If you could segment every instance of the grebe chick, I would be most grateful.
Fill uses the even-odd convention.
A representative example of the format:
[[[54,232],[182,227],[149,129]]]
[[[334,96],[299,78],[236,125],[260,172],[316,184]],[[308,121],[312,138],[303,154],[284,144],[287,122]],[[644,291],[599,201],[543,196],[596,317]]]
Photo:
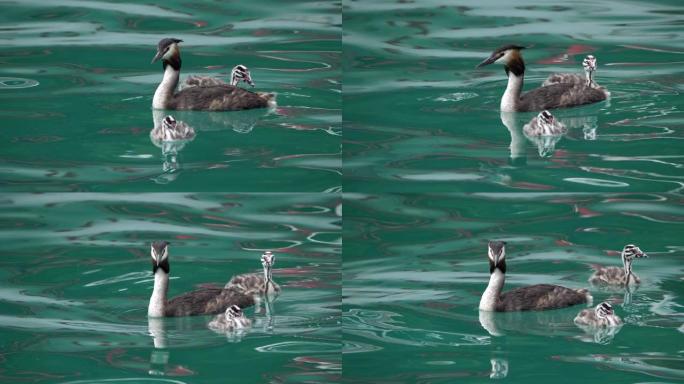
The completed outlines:
[[[606,99],[610,95],[605,89],[591,87],[586,84],[564,83],[566,82],[555,83],[522,93],[524,78],[525,65],[520,52],[525,47],[514,45],[508,45],[497,49],[486,59],[477,66],[477,68],[497,62],[503,63],[508,79],[507,87],[501,99],[500,111],[514,112],[540,111],[546,109],[563,108],[576,106],[598,102]]]
[[[231,69],[230,81],[230,85],[237,86],[240,82],[244,82],[253,87],[256,86],[251,77],[251,74],[249,70],[246,66],[240,64]],[[192,75],[187,77],[185,81],[181,86],[183,88],[194,86],[204,86],[225,85],[226,83],[222,80],[218,78],[209,76],[200,76]]]
[[[556,136],[565,134],[567,130],[564,124],[557,119],[548,111],[544,110],[535,117],[527,124],[522,128],[526,136]]]
[[[275,256],[271,251],[267,251],[261,255],[261,259],[263,270],[263,275],[257,274],[246,274],[234,276],[226,285],[226,288],[232,287],[248,295],[257,296],[265,296],[276,295],[280,293],[281,289],[279,285],[272,280],[272,268],[275,262]]]
[[[588,55],[583,59],[582,65],[585,73],[584,77],[578,74],[564,73],[556,73],[549,76],[542,84],[542,86],[546,86],[559,83],[569,83],[577,86],[581,85],[585,85],[590,87],[599,88],[593,77],[593,73],[596,71],[597,65],[596,57],[592,55]]]
[[[251,319],[246,318],[241,308],[235,304],[226,309],[225,313],[217,315],[208,325],[211,329],[218,331],[232,331],[251,327]]]
[[[154,278],[154,288],[149,302],[148,311],[148,317],[170,317],[215,314],[223,312],[232,305],[237,305],[242,308],[254,305],[254,298],[244,294],[232,288],[206,287],[186,293],[167,301],[167,296],[170,268],[168,247],[169,243],[165,241],[156,241],[151,244],[152,267]]]
[[[608,267],[592,266],[595,270],[588,281],[593,284],[598,285],[604,285],[627,286],[630,284],[640,284],[640,280],[632,271],[632,263],[635,258],[649,257],[648,255],[637,246],[632,244],[627,244],[623,249],[621,253],[621,257],[623,264],[623,268],[612,266]]]
[[[172,115],[167,115],[162,121],[159,127],[155,127],[150,133],[152,140],[156,142],[186,140],[194,138],[195,132],[193,128],[181,121],[177,121]]]
[[[593,309],[583,309],[574,319],[574,321],[577,325],[595,327],[609,327],[622,325],[622,320],[618,316],[614,314],[613,307],[607,302],[602,302]]]
[[[481,298],[479,309],[485,311],[512,311],[543,310],[561,308],[589,302],[593,299],[586,289],[571,289],[556,285],[546,284],[540,284],[513,289],[501,295],[501,293],[505,280],[506,267],[505,258],[505,242],[499,241],[489,241],[488,246],[488,255],[490,267],[490,278],[489,283]]]
[[[152,106],[155,109],[188,110],[217,111],[227,111],[271,107],[275,106],[275,94],[259,92],[255,93],[236,86],[227,84],[208,86],[195,86],[186,88],[179,91],[175,91],[179,81],[181,65],[181,61],[179,44],[182,40],[171,38],[164,38],[158,44],[158,50],[151,63],[161,59],[163,63],[164,72],[163,79],[155,91]]]

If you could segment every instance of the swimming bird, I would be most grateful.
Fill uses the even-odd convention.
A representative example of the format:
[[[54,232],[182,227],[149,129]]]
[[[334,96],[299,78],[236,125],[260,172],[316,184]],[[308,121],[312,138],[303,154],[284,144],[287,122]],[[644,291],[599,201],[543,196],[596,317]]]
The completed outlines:
[[[263,270],[263,275],[259,274],[246,274],[234,276],[226,285],[226,288],[232,287],[243,293],[254,296],[270,296],[279,294],[281,290],[280,286],[272,280],[272,268],[275,262],[275,256],[271,251],[267,251],[262,254],[261,259]]]
[[[587,55],[583,60],[582,65],[586,75],[584,77],[578,74],[570,73],[555,73],[551,75],[542,83],[542,87],[554,84],[563,83],[569,83],[578,86],[585,85],[590,87],[599,88],[598,84],[595,81],[593,75],[597,68],[597,60],[595,56],[591,55]]]
[[[610,95],[605,89],[589,86],[585,83],[581,84],[558,82],[522,93],[524,79],[525,65],[520,51],[525,48],[517,45],[507,45],[497,49],[486,59],[479,64],[477,68],[494,63],[503,63],[508,79],[507,87],[501,99],[500,110],[508,112],[515,112],[538,111],[549,109],[571,107],[598,102],[606,99]]]
[[[614,313],[613,307],[607,302],[602,302],[593,309],[584,309],[574,318],[574,322],[578,325],[582,326],[599,327],[603,327],[618,326],[622,325],[622,320],[616,315]]]
[[[155,142],[186,140],[194,138],[195,132],[193,128],[181,121],[177,121],[173,116],[169,115],[162,119],[160,126],[155,126],[150,133],[151,139]]]
[[[148,317],[167,317],[215,314],[223,312],[232,305],[238,305],[241,309],[254,305],[254,298],[233,288],[205,287],[184,294],[167,301],[170,267],[169,260],[168,241],[156,241],[151,243],[151,254],[154,279],[154,288],[149,302],[148,311]]]
[[[183,40],[172,38],[164,38],[158,44],[157,52],[151,63],[162,60],[164,71],[163,79],[155,91],[152,106],[155,109],[188,110],[217,111],[228,111],[270,107],[275,106],[275,94],[259,92],[255,93],[236,86],[227,84],[207,86],[195,86],[186,88],[176,92],[176,88],[179,81],[181,65],[181,60],[179,44]]]
[[[627,286],[630,284],[640,284],[641,280],[632,272],[632,263],[635,258],[649,257],[637,245],[629,244],[625,245],[621,253],[621,257],[623,264],[623,268],[612,266],[608,267],[596,266],[591,266],[596,270],[589,279],[589,282],[596,285],[608,285]]]
[[[251,320],[246,318],[241,308],[235,304],[226,309],[225,313],[217,315],[208,325],[211,328],[218,331],[232,331],[251,327]]]
[[[501,293],[505,280],[506,267],[505,258],[505,249],[506,243],[502,241],[489,241],[488,246],[488,255],[490,267],[490,278],[489,283],[481,298],[479,309],[485,311],[512,311],[543,310],[561,308],[589,302],[593,299],[586,289],[571,289],[556,285],[546,284],[540,284],[514,289],[502,294]]]
[[[203,86],[226,85],[225,81],[215,77],[207,76],[200,76],[192,75],[186,78],[185,82],[181,84],[182,88],[193,86]],[[230,85],[237,86],[240,82],[244,82],[254,87],[255,85],[252,79],[250,71],[246,66],[239,64],[234,67],[231,71],[230,79]]]
[[[550,157],[554,152],[557,143],[567,131],[565,125],[557,119],[548,111],[544,110],[536,116],[527,124],[523,126],[523,133],[528,139],[537,145],[540,157]]]

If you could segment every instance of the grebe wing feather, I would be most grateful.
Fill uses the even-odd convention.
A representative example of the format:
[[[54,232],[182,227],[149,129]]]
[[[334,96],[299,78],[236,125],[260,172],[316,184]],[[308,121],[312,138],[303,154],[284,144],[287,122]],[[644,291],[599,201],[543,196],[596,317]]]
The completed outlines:
[[[185,88],[174,95],[169,106],[170,109],[184,110],[211,110],[216,111],[239,110],[268,107],[268,99],[261,95],[236,86],[228,85],[215,85],[213,86],[196,86]]]
[[[514,289],[501,295],[500,301],[497,305],[497,310],[502,311],[512,311],[539,310],[561,308],[581,303],[585,303],[587,299],[586,295],[575,290],[556,285],[546,284],[539,284],[530,286]]]

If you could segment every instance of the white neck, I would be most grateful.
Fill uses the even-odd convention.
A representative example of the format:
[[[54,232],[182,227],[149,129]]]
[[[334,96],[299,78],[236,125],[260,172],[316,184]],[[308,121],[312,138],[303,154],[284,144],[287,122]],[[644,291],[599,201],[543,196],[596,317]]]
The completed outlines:
[[[154,286],[148,308],[148,317],[163,317],[166,304],[169,276],[169,275],[160,268],[158,268],[154,276]]]
[[[480,310],[489,311],[494,311],[496,307],[496,304],[499,300],[500,294],[504,284],[505,278],[505,274],[497,268],[490,276],[489,284],[488,285],[482,296],[479,307]]]
[[[154,94],[152,106],[155,109],[166,109],[168,103],[172,98],[179,80],[180,71],[174,69],[171,65],[167,65],[161,82],[157,88]]]
[[[501,99],[500,110],[506,112],[515,112],[517,106],[519,102],[524,80],[524,75],[518,76],[514,75],[513,72],[509,72],[508,83],[505,91]]]
[[[266,294],[275,290],[274,285],[272,280],[272,276],[271,267],[265,266],[264,269],[264,277],[266,284]]]

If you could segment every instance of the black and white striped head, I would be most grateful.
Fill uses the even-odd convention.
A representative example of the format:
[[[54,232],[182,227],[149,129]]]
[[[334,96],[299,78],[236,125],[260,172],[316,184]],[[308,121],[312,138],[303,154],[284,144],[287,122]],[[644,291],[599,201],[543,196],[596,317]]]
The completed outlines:
[[[169,243],[166,241],[155,241],[151,243],[151,254],[153,270],[153,274],[157,272],[158,268],[162,270],[168,274],[170,271],[170,267],[168,257],[168,247]]]
[[[177,70],[180,70],[181,61],[180,56],[180,50],[178,45],[182,40],[174,38],[166,38],[159,41],[157,51],[155,55],[152,60],[152,64],[153,63],[161,59],[165,68],[167,64],[170,65]]]
[[[243,313],[240,307],[236,305],[232,305],[226,309],[225,315],[227,320],[232,320],[241,318],[243,315]]]
[[[586,72],[591,72],[596,71],[597,66],[597,62],[596,58],[592,55],[587,55],[581,64]]]
[[[261,258],[262,266],[265,268],[269,268],[273,266],[275,262],[275,256],[272,252],[268,251],[267,251],[262,254]]]
[[[165,117],[162,122],[163,128],[168,129],[175,129],[177,125],[177,121],[176,120],[173,116],[169,115]]]
[[[523,75],[525,68],[524,62],[520,53],[520,51],[526,47],[515,45],[506,45],[497,49],[486,59],[476,66],[478,68],[494,63],[503,63],[508,76],[509,72],[513,72],[514,75],[519,76]]]
[[[648,257],[646,253],[642,251],[639,247],[633,244],[629,244],[624,247],[621,255],[623,262],[630,262],[636,258]]]
[[[543,110],[545,111],[540,112],[538,116],[539,121],[544,124],[551,125],[555,124],[555,117],[547,110]]]
[[[240,82],[244,82],[254,87],[255,85],[251,78],[251,74],[249,70],[246,66],[240,64],[234,67],[231,72],[231,85],[237,86]]]
[[[613,307],[607,302],[602,302],[595,307],[595,311],[597,318],[602,319],[604,319],[609,316],[612,316],[614,313]]]
[[[504,273],[506,272],[505,254],[505,250],[506,242],[502,241],[490,241],[488,244],[488,256],[490,267],[490,273],[492,273],[497,269]]]

